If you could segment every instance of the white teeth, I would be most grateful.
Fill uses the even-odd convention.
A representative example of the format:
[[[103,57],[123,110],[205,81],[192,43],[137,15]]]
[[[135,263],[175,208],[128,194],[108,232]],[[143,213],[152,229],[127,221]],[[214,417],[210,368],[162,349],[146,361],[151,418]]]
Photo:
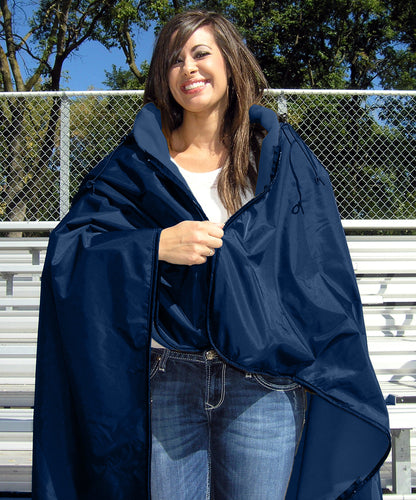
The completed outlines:
[[[189,85],[185,86],[185,90],[191,90],[197,88],[199,88],[205,86],[205,82],[203,81],[199,81],[201,82],[196,82]]]

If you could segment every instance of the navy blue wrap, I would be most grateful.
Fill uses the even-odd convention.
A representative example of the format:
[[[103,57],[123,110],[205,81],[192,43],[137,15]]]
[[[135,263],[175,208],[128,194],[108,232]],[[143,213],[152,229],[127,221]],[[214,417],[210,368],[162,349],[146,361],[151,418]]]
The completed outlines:
[[[149,395],[149,355],[151,335],[167,347],[187,351],[199,351],[213,346],[231,364],[248,371],[274,375],[288,375],[311,390],[306,425],[287,496],[287,500],[381,499],[381,492],[377,471],[391,449],[387,412],[368,354],[362,308],[346,242],[327,173],[289,125],[280,125],[274,112],[258,106],[251,107],[250,118],[269,130],[262,147],[256,196],[226,222],[223,247],[204,265],[187,267],[157,262],[159,231],[181,221],[207,219],[170,157],[157,108],[149,103],[139,112],[132,134],[85,178],[69,213],[51,235],[42,280],[35,401],[33,483],[33,500],[133,500],[150,498],[149,473],[150,439]]]

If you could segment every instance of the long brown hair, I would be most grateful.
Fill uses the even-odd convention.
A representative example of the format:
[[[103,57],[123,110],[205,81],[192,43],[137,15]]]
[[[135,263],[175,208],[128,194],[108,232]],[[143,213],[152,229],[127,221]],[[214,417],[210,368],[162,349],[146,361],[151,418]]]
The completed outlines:
[[[249,123],[249,109],[251,105],[259,102],[267,85],[264,75],[256,60],[245,44],[233,24],[218,13],[202,11],[188,11],[175,16],[163,27],[158,36],[154,50],[145,89],[144,102],[152,102],[161,110],[163,127],[168,134],[182,124],[183,110],[173,98],[168,85],[168,72],[188,39],[196,30],[204,26],[212,27],[215,40],[223,55],[230,75],[228,96],[229,100],[220,134],[229,152],[229,157],[218,178],[218,193],[229,214],[233,213],[241,207],[241,194],[249,190],[254,192],[258,168],[259,137]]]

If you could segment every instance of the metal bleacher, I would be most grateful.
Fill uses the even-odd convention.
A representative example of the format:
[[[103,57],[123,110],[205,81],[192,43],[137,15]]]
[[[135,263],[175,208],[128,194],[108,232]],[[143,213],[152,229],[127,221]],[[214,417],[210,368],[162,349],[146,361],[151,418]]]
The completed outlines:
[[[393,451],[380,472],[386,500],[416,498],[416,273],[416,236],[398,234],[381,236],[357,235],[355,231],[363,229],[359,224],[351,226],[344,224],[348,234],[347,238],[363,303],[370,355],[384,395],[392,404],[388,406],[393,440]],[[14,238],[2,237],[0,241],[0,492],[30,492],[33,406],[37,330],[40,290],[40,278],[48,241],[48,237]],[[52,229],[54,222],[29,226],[25,224],[0,227],[0,230],[21,230],[30,227],[31,231]],[[385,222],[383,228],[397,228],[397,224]],[[416,220],[405,227],[416,230]]]

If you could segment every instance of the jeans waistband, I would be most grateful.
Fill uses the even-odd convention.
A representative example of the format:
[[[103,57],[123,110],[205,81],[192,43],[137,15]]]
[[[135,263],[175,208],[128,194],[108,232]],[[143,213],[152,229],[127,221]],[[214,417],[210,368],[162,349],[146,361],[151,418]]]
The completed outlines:
[[[216,362],[220,363],[224,362],[213,348],[202,352],[193,353],[160,348],[152,348],[152,352],[154,352],[161,356],[162,363],[164,364],[168,358],[174,359],[178,359],[206,363],[207,361],[215,363]]]

